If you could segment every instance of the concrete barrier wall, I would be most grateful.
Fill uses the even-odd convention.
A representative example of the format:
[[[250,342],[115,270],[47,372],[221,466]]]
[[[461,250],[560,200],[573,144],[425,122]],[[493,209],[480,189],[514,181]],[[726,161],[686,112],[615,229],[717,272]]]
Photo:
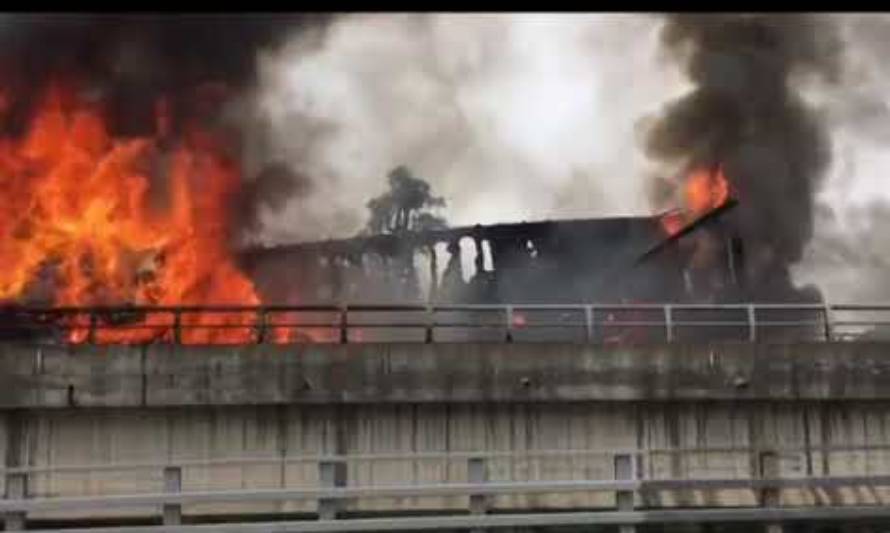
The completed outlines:
[[[736,344],[657,345],[626,347],[610,347],[576,344],[491,344],[380,344],[293,346],[254,346],[233,348],[157,346],[137,347],[43,347],[9,344],[0,346],[0,408],[51,407],[373,403],[632,400],[710,399],[737,400],[766,399],[830,399],[835,398],[890,399],[890,343]]]

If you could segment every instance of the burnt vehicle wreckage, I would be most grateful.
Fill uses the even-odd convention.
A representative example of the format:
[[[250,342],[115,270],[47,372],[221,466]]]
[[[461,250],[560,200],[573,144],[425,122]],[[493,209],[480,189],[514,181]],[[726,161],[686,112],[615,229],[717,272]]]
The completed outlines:
[[[665,216],[582,219],[471,226],[375,235],[242,250],[238,263],[253,280],[264,301],[259,320],[254,309],[218,308],[213,312],[245,314],[247,318],[233,328],[315,328],[317,335],[269,335],[263,330],[245,337],[251,341],[293,342],[374,340],[373,335],[349,336],[347,331],[337,332],[337,309],[374,310],[387,315],[393,328],[411,329],[422,306],[455,306],[444,323],[453,327],[476,321],[480,328],[503,322],[496,314],[505,306],[527,307],[510,315],[508,329],[585,328],[579,311],[554,308],[594,303],[603,308],[599,320],[613,323],[614,329],[598,340],[616,342],[657,341],[664,336],[664,313],[653,304],[690,305],[675,311],[675,320],[697,324],[691,338],[704,334],[709,339],[748,339],[748,327],[743,308],[693,308],[699,304],[715,306],[751,303],[751,281],[745,271],[744,243],[728,220],[739,203],[733,197],[670,234],[664,227]],[[188,308],[36,308],[12,304],[1,307],[3,340],[96,342],[95,330],[156,327],[157,333],[140,342],[181,341],[179,328],[210,328],[214,325],[181,325],[182,317],[199,310]],[[772,318],[792,324],[802,320],[812,332],[822,332],[822,313],[800,308],[768,310]],[[169,318],[145,325],[150,313],[167,313]],[[276,322],[273,316],[289,314],[291,321]],[[314,314],[315,318],[292,321],[299,314]],[[800,325],[787,327],[800,337]],[[407,340],[391,333],[385,340]],[[466,263],[472,262],[475,272],[465,272]],[[476,341],[474,333],[457,338]],[[358,321],[349,326],[359,331]],[[799,303],[819,303],[819,299]]]
[[[241,264],[255,281],[266,302],[285,305],[298,295],[301,303],[439,302],[464,304],[685,302],[702,301],[697,295],[711,295],[709,301],[726,303],[746,300],[740,268],[743,263],[743,245],[720,220],[738,204],[731,199],[674,234],[666,237],[661,216],[583,219],[468,226],[428,231],[385,234],[245,250],[241,254]],[[724,249],[700,273],[691,267],[690,257],[694,250],[688,244],[702,233],[718,237]],[[429,265],[425,292],[418,279],[423,260]],[[445,270],[440,274],[442,244],[447,249]],[[474,272],[465,272],[465,255],[470,255]],[[282,293],[280,287],[293,287],[294,295]]]

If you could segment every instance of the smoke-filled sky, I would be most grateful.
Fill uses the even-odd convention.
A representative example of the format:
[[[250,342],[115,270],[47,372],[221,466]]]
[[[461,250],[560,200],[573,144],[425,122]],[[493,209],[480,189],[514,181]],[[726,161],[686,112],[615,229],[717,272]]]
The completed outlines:
[[[360,206],[384,188],[386,172],[398,164],[406,164],[446,198],[449,221],[458,224],[645,213],[649,211],[642,152],[637,147],[636,120],[682,90],[685,82],[676,68],[657,59],[658,19],[636,15],[355,15],[342,17],[329,28],[324,46],[305,51],[299,36],[282,49],[264,54],[261,60],[259,99],[275,133],[269,144],[317,181],[316,200],[294,203],[273,225],[306,237],[349,235],[359,228],[365,215]],[[307,124],[321,135],[306,139]]]
[[[695,90],[683,64],[662,40],[667,16],[634,14],[378,14],[266,16],[7,16],[0,19],[0,79],[15,98],[28,99],[36,79],[57,71],[83,73],[115,101],[117,128],[139,132],[149,125],[154,98],[205,81],[224,81],[237,97],[224,115],[244,133],[246,175],[255,176],[269,160],[282,163],[246,195],[284,209],[265,213],[260,236],[269,243],[351,236],[366,223],[366,201],[384,190],[388,170],[406,164],[449,203],[443,214],[454,224],[653,213],[650,184],[666,169],[645,157],[646,132],[669,105]],[[791,93],[809,103],[829,136],[831,157],[823,179],[816,175],[815,235],[795,269],[797,282],[816,282],[830,301],[890,299],[890,284],[883,283],[890,260],[890,238],[881,231],[890,220],[890,187],[885,186],[890,157],[884,151],[890,140],[890,67],[884,64],[890,48],[890,15],[823,15],[813,31],[836,30],[841,37],[837,49],[818,52],[839,54],[840,78],[830,83],[794,78]],[[794,47],[808,40],[778,38]],[[279,186],[288,179],[299,181],[295,186]]]
[[[402,15],[344,15],[330,25],[321,43],[295,36],[284,46],[261,53],[255,102],[272,133],[264,139],[263,150],[283,158],[315,181],[313,192],[266,220],[268,240],[349,236],[364,223],[363,202],[383,189],[385,173],[398,164],[407,164],[449,202],[446,214],[453,224],[652,213],[649,184],[658,170],[643,156],[644,130],[665,105],[691,90],[681,65],[669,58],[660,37],[666,19],[653,15],[590,14]],[[829,300],[890,298],[890,289],[876,293],[890,262],[890,239],[881,235],[884,222],[890,222],[890,193],[883,170],[890,166],[884,147],[890,140],[890,68],[882,64],[890,47],[890,15],[828,16],[842,37],[841,58],[841,80],[833,85],[796,80],[794,88],[825,122],[832,158],[818,186],[815,236],[795,270],[796,282],[817,282]]]

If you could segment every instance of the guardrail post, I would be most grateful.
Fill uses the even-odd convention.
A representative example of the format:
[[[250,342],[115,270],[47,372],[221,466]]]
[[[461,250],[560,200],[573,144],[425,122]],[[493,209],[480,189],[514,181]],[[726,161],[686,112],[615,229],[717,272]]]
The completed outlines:
[[[27,498],[28,486],[28,478],[26,473],[12,473],[6,475],[6,499],[16,499],[21,500]],[[26,513],[21,511],[7,512],[4,518],[5,526],[5,530],[10,531],[20,531],[26,529]]]
[[[267,334],[267,316],[266,312],[264,308],[260,307],[257,311],[257,344],[262,344],[265,342]]]
[[[174,466],[164,467],[163,473],[164,487],[164,493],[175,494],[181,492],[182,485],[181,472],[181,468]],[[181,525],[182,513],[182,506],[179,504],[164,504],[162,508],[163,520],[163,525]]]
[[[585,320],[586,334],[586,339],[588,343],[592,343],[594,339],[594,313],[593,306],[588,305],[584,307]]]
[[[753,304],[749,304],[747,307],[747,319],[749,331],[749,342],[756,342],[756,316],[755,309]]]
[[[319,461],[319,479],[321,487],[326,488],[333,488],[344,487],[346,484],[346,476],[345,463],[334,461]],[[330,498],[320,498],[318,501],[318,515],[320,520],[332,520],[336,519],[341,505],[341,500]]]
[[[514,319],[512,306],[508,305],[505,308],[506,327],[505,342],[509,343],[513,341],[513,319]]]
[[[671,305],[665,305],[664,308],[665,321],[666,333],[666,341],[669,343],[673,341],[673,336],[672,313],[672,309]]]
[[[88,338],[88,344],[96,344],[96,332],[98,319],[95,310],[90,310],[89,315]]]
[[[485,459],[481,457],[473,457],[468,459],[467,466],[468,483],[479,484],[485,484],[488,480],[488,474]],[[487,495],[481,494],[471,494],[469,497],[469,510],[472,515],[483,515],[487,513],[488,509],[488,499]],[[472,533],[481,533],[483,528],[476,528],[471,530]]]
[[[425,321],[426,324],[425,329],[425,343],[429,344],[433,342],[434,313],[432,306],[427,306],[425,316],[426,320]]]
[[[619,454],[614,457],[614,471],[616,480],[632,480],[636,478],[636,474],[633,456],[629,454]],[[634,491],[628,491],[620,490],[616,492],[616,506],[618,511],[632,511],[634,507]],[[636,526],[624,524],[619,527],[619,533],[636,533]]]
[[[175,309],[173,312],[173,336],[174,344],[182,344],[181,325],[181,310]]]
[[[824,316],[825,336],[825,340],[830,343],[833,339],[833,323],[832,316],[831,307],[827,302],[824,308]]]
[[[348,309],[345,305],[340,308],[340,343],[344,344],[348,343]]]
[[[759,473],[761,479],[775,479],[779,477],[779,464],[778,455],[773,451],[764,451],[759,454]],[[775,487],[763,487],[760,492],[760,505],[763,507],[774,508],[780,506],[780,490]],[[777,523],[769,523],[765,524],[765,533],[782,533],[783,529],[781,524]]]

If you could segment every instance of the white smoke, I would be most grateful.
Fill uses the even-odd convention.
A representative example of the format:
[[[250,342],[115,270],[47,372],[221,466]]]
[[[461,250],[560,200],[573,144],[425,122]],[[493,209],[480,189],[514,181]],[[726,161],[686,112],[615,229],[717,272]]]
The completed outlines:
[[[677,65],[660,57],[658,16],[612,14],[570,15],[531,14],[377,14],[342,16],[321,36],[303,34],[260,58],[260,82],[255,98],[262,156],[282,158],[315,183],[310,195],[292,199],[284,211],[265,217],[265,238],[272,243],[352,236],[366,223],[365,201],[384,190],[386,172],[403,163],[432,184],[434,193],[447,199],[446,215],[453,225],[561,218],[650,214],[648,167],[636,132],[641,120],[689,88]],[[890,287],[880,293],[890,260],[890,239],[882,236],[890,211],[868,206],[890,205],[890,187],[886,187],[890,158],[884,147],[890,140],[890,68],[884,61],[890,51],[890,15],[836,15],[846,38],[844,83],[837,89],[816,91],[812,97],[830,122],[835,158],[821,195],[815,236],[802,263],[795,270],[796,282],[819,284],[829,300],[890,298]]]
[[[403,163],[432,184],[434,193],[447,198],[446,214],[452,225],[650,213],[644,165],[635,130],[638,120],[685,89],[681,74],[658,57],[658,18],[637,15],[461,14],[379,14],[344,16],[329,28],[322,44],[299,37],[261,58],[258,100],[265,125],[271,132],[264,147],[315,181],[315,191],[306,198],[293,201],[284,212],[265,220],[270,240],[287,240],[350,236],[360,229],[366,218],[365,202],[384,188],[386,172]]]

